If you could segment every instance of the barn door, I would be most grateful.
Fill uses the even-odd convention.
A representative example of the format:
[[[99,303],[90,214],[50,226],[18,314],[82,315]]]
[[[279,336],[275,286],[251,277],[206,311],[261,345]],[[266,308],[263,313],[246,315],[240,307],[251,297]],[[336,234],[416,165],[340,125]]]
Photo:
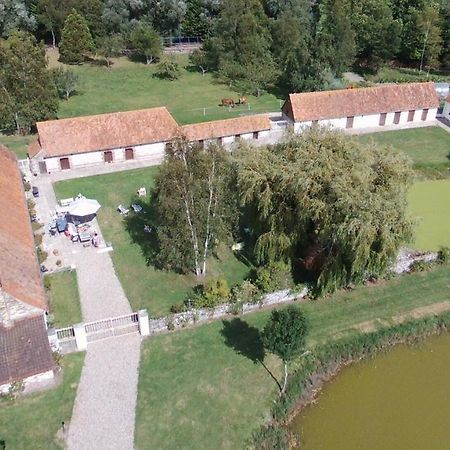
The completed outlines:
[[[126,160],[130,160],[134,159],[134,152],[133,148],[126,148],[125,151],[125,158]]]
[[[107,163],[112,163],[113,161],[113,156],[112,151],[105,151],[104,154],[104,161]]]
[[[379,124],[380,126],[384,126],[386,122],[387,113],[381,113],[380,115]]]
[[[394,119],[394,124],[399,124],[400,120],[401,112],[395,112]]]
[[[61,170],[66,170],[70,169],[70,163],[69,158],[60,158],[60,166]]]

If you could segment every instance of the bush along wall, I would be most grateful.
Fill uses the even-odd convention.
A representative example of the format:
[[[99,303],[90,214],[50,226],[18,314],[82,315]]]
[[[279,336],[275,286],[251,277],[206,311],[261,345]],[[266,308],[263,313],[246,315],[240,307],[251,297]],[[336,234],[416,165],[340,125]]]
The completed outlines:
[[[312,401],[322,386],[339,372],[345,365],[368,358],[397,344],[414,344],[428,336],[435,335],[450,331],[450,311],[440,315],[426,318],[413,320],[365,334],[360,334],[338,340],[316,347],[303,357],[298,368],[289,376],[288,387],[284,396],[279,398],[272,409],[272,421],[253,433],[249,448],[290,448],[292,444],[299,445],[299,437],[291,434],[286,427],[290,421],[301,409]]]

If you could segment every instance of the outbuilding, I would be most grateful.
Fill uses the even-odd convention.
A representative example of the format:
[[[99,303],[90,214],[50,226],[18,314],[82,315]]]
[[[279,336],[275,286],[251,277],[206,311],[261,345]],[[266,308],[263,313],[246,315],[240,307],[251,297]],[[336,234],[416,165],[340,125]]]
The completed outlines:
[[[38,173],[54,172],[95,165],[110,164],[127,161],[146,159],[160,160],[164,155],[165,145],[176,137],[179,133],[179,127],[176,121],[165,107],[87,116],[41,122],[37,122],[38,140],[30,145],[28,149],[28,154],[34,165],[33,172]]]
[[[7,392],[12,383],[23,381],[26,385],[32,382],[53,380],[55,366],[49,342],[46,325],[45,314],[48,307],[39,267],[31,225],[23,188],[22,179],[15,155],[0,145],[0,307],[0,393]]]
[[[435,121],[439,102],[433,82],[423,83],[385,84],[372,87],[306,93],[290,94],[282,109],[283,116],[294,128],[294,132],[299,132],[306,127],[317,124],[345,129],[364,129],[382,127],[390,125],[398,126],[410,123],[415,124]]]
[[[236,118],[206,122],[182,126],[182,134],[188,141],[200,143],[202,145],[207,145],[208,143],[215,142],[225,145],[229,145],[240,139],[249,141],[262,139],[268,136],[271,128],[271,124],[268,115],[264,114],[256,115],[243,116]]]

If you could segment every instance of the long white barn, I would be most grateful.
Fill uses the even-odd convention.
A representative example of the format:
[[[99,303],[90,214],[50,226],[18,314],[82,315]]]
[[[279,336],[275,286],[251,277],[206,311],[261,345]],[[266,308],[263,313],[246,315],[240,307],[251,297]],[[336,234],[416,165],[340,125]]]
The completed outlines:
[[[385,84],[373,87],[305,93],[295,94],[290,94],[282,109],[283,116],[294,128],[294,132],[299,132],[306,127],[314,125],[330,126],[343,129],[360,129],[382,127],[389,125],[401,125],[409,123],[419,123],[435,121],[439,103],[436,93],[434,83]]]

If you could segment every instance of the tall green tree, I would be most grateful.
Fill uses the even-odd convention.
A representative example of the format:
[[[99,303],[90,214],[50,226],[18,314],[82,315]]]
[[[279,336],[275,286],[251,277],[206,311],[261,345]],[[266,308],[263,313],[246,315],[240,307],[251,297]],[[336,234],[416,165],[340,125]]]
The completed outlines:
[[[177,140],[167,152],[155,182],[154,197],[156,201],[157,216],[159,220],[157,230],[159,249],[157,260],[164,268],[186,272],[191,270],[198,276],[204,276],[207,271],[207,260],[214,247],[227,236],[230,216],[235,209],[230,207],[229,202],[232,197],[229,185],[229,157],[225,150],[218,146],[211,146],[206,150],[182,140]]]
[[[14,29],[20,29],[30,31],[30,32],[36,29],[36,21],[34,16],[27,7],[26,3],[22,0],[2,0],[0,3],[0,36],[7,37]]]
[[[291,10],[282,13],[278,19],[274,22],[273,29],[273,53],[280,72],[280,84],[291,92],[299,92],[319,90],[323,88],[324,83],[323,74],[323,67],[319,58],[317,58],[314,52],[310,21],[308,11],[303,14],[293,14]]]
[[[317,33],[317,40],[322,46],[325,61],[329,64],[333,71],[339,75],[346,69],[352,66],[355,58],[356,52],[355,34],[351,22],[350,14],[351,8],[348,0],[326,0],[320,3],[320,16]]]
[[[352,27],[355,32],[356,39],[357,55],[361,58],[366,60],[368,64],[374,68],[378,68],[380,64],[391,59],[396,56],[400,46],[401,23],[393,18],[391,0],[361,0],[353,3],[353,8],[351,12],[352,22]]]
[[[265,348],[270,352],[276,355],[283,361],[284,367],[284,381],[279,394],[284,395],[287,386],[288,370],[288,363],[296,357],[300,356],[305,347],[306,336],[308,331],[308,323],[304,314],[296,307],[290,306],[285,309],[273,311],[262,332],[262,340]]]
[[[412,238],[412,225],[406,213],[407,202],[406,195],[411,178],[411,172],[407,158],[373,144],[365,145],[339,132],[319,128],[305,131],[299,136],[293,136],[284,143],[255,151],[243,149],[238,156],[238,182],[241,204],[251,211],[248,227],[252,229],[256,240],[255,256],[260,263],[278,260],[289,260],[305,274],[316,280],[316,287],[319,292],[330,291],[353,282],[359,282],[369,275],[381,275],[396,256],[400,246]]]
[[[64,22],[70,9],[68,0],[37,0],[36,7],[35,7],[37,19],[47,32],[51,33],[53,49],[55,48],[58,41],[59,41]]]
[[[163,49],[161,38],[155,30],[149,25],[145,23],[138,23],[132,30],[130,36],[130,44],[135,55],[141,57],[145,58],[147,64],[149,64],[161,56]]]
[[[210,32],[211,22],[208,16],[208,12],[204,0],[187,0],[187,8],[181,26],[181,31],[184,36],[197,36],[203,38],[209,35]]]
[[[215,61],[216,68],[222,77],[231,84],[239,83],[242,90],[246,90],[250,93],[258,94],[269,86],[275,81],[277,74],[276,67],[270,50],[271,42],[268,19],[259,0],[225,0],[218,18],[212,38],[205,48],[211,61]]]
[[[61,41],[59,46],[60,60],[62,62],[70,64],[78,64],[84,61],[86,56],[95,46],[86,21],[74,8],[71,12],[66,18],[62,32]]]
[[[57,93],[53,86],[50,75],[46,68],[47,64],[44,45],[36,43],[35,38],[26,32],[18,31],[12,33],[7,40],[0,40],[0,129],[10,131],[14,130],[19,134],[29,133],[37,121],[55,118],[58,107],[58,98]]]

